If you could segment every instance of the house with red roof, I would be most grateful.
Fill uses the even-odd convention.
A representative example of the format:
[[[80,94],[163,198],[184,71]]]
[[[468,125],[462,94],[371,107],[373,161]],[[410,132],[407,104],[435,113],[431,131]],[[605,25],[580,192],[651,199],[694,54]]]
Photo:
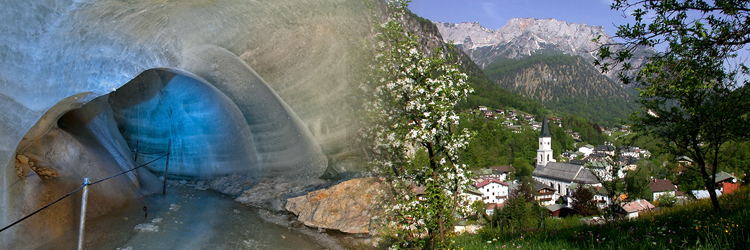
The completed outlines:
[[[478,191],[482,193],[482,200],[487,204],[500,204],[504,203],[508,196],[509,192],[509,185],[499,180],[495,179],[487,179],[474,185]]]
[[[642,199],[639,199],[634,201],[622,204],[621,207],[625,213],[625,217],[629,219],[637,218],[641,213],[649,212],[657,207],[647,201]]]
[[[494,210],[496,209],[500,210],[501,208],[502,210],[503,204],[498,204],[490,203],[492,204],[487,204],[485,208],[485,212],[487,215],[491,215],[494,214]]]
[[[737,189],[739,188],[739,184],[736,177],[735,177],[734,173],[730,174],[723,171],[719,172],[721,173],[716,174],[716,187],[725,194],[727,194],[731,193]]]

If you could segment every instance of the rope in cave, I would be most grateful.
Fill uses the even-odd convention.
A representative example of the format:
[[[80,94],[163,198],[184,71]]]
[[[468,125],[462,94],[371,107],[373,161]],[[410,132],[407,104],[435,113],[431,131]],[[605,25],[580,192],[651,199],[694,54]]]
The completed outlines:
[[[11,227],[38,213],[56,203],[83,189],[86,185],[84,182],[81,186],[60,198],[49,204],[24,217],[5,227],[0,230],[2,232]],[[93,185],[113,178],[135,170],[145,166],[165,157],[169,155],[169,152],[147,163],[140,165],[136,167],[122,172],[100,180],[87,185]]]

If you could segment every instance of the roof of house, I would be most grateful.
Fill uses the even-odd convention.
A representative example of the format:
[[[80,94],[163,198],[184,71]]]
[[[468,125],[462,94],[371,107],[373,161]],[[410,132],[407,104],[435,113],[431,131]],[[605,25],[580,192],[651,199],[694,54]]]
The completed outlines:
[[[609,193],[607,188],[603,186],[599,187],[597,186],[594,194],[596,195],[607,196]]]
[[[469,194],[473,194],[478,196],[482,196],[483,195],[477,188],[472,185],[470,185],[464,189],[464,192]]]
[[[558,162],[550,162],[545,166],[538,166],[531,175],[535,176],[564,181],[569,182],[573,182],[587,184],[595,184],[600,182],[598,180],[590,170],[580,165]]]
[[[553,204],[551,205],[546,207],[548,210],[552,212],[557,211],[564,208],[568,208],[566,206],[559,204]]]
[[[604,169],[605,168],[609,168],[611,164],[604,162],[590,161],[592,162],[586,162],[585,166],[596,168],[600,168]]]
[[[497,208],[499,209],[503,207],[504,203],[496,204],[498,203],[491,203],[486,206],[487,211],[488,210],[491,210]]]
[[[575,159],[573,159],[569,161],[569,163],[577,165],[585,165],[587,162],[583,160]]]
[[[496,179],[488,179],[474,185],[475,187],[480,188],[485,186],[491,183],[497,183],[506,186],[508,186],[509,185]]]
[[[423,195],[426,189],[426,186],[417,185],[411,184],[412,188],[415,193],[415,194],[419,195]]]
[[[717,183],[720,182],[730,179],[732,179],[735,177],[730,174],[723,171],[719,172],[721,173],[716,174],[716,178],[715,180]]]
[[[556,190],[556,189],[540,182],[536,181],[535,180],[534,189],[537,190],[548,189],[552,190]]]
[[[605,153],[601,152],[596,152],[598,153],[593,153],[588,156],[588,158],[603,158],[608,157],[610,156]]]
[[[499,166],[489,167],[490,170],[500,173],[505,173],[510,172],[515,170],[515,168],[511,165],[508,165],[504,166]]]
[[[675,160],[680,161],[684,161],[693,162],[693,161],[690,157],[686,156],[678,156],[680,157],[676,157]]]
[[[711,197],[708,191],[708,190],[692,190],[691,192],[696,199],[703,199]],[[715,193],[717,197],[720,197],[722,194],[723,193],[719,190],[715,190]]]
[[[547,137],[551,137],[551,135],[546,117],[543,117],[542,121],[542,125],[541,132],[539,138]]]
[[[666,179],[654,179],[649,182],[649,188],[650,188],[652,192],[677,191],[677,188],[670,180]]]
[[[598,151],[614,151],[615,149],[615,147],[610,145],[601,145],[597,146],[595,150]]]
[[[473,173],[478,176],[487,175],[489,175],[493,173],[494,172],[490,169],[475,169],[477,170],[473,170]]]
[[[638,200],[626,203],[622,205],[623,210],[624,210],[628,213],[630,213],[644,211],[650,210],[655,208],[655,206],[647,201],[642,199],[638,199]]]
[[[641,160],[636,157],[630,156],[620,156],[620,161],[623,162],[627,164],[635,164]]]

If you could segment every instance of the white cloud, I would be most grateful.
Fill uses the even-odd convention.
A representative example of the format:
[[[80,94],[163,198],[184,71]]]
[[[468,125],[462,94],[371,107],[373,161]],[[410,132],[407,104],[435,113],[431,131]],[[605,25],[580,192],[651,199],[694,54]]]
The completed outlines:
[[[490,18],[495,19],[500,19],[501,17],[500,13],[497,10],[497,6],[495,3],[491,2],[482,2],[480,4],[485,15]]]

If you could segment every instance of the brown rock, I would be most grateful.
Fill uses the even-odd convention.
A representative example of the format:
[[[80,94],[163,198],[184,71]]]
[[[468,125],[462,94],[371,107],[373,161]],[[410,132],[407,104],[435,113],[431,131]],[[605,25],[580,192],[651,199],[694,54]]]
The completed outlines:
[[[20,154],[16,156],[16,159],[22,163],[24,164],[28,164],[29,162],[29,158],[22,154]]]
[[[374,178],[366,178],[362,179],[355,179],[340,183],[330,188],[311,192],[305,195],[287,199],[286,209],[298,216],[299,221],[310,227],[324,228],[337,230],[348,233],[359,234],[369,234],[369,226],[371,218],[368,210],[372,205],[379,189],[380,185]]]

